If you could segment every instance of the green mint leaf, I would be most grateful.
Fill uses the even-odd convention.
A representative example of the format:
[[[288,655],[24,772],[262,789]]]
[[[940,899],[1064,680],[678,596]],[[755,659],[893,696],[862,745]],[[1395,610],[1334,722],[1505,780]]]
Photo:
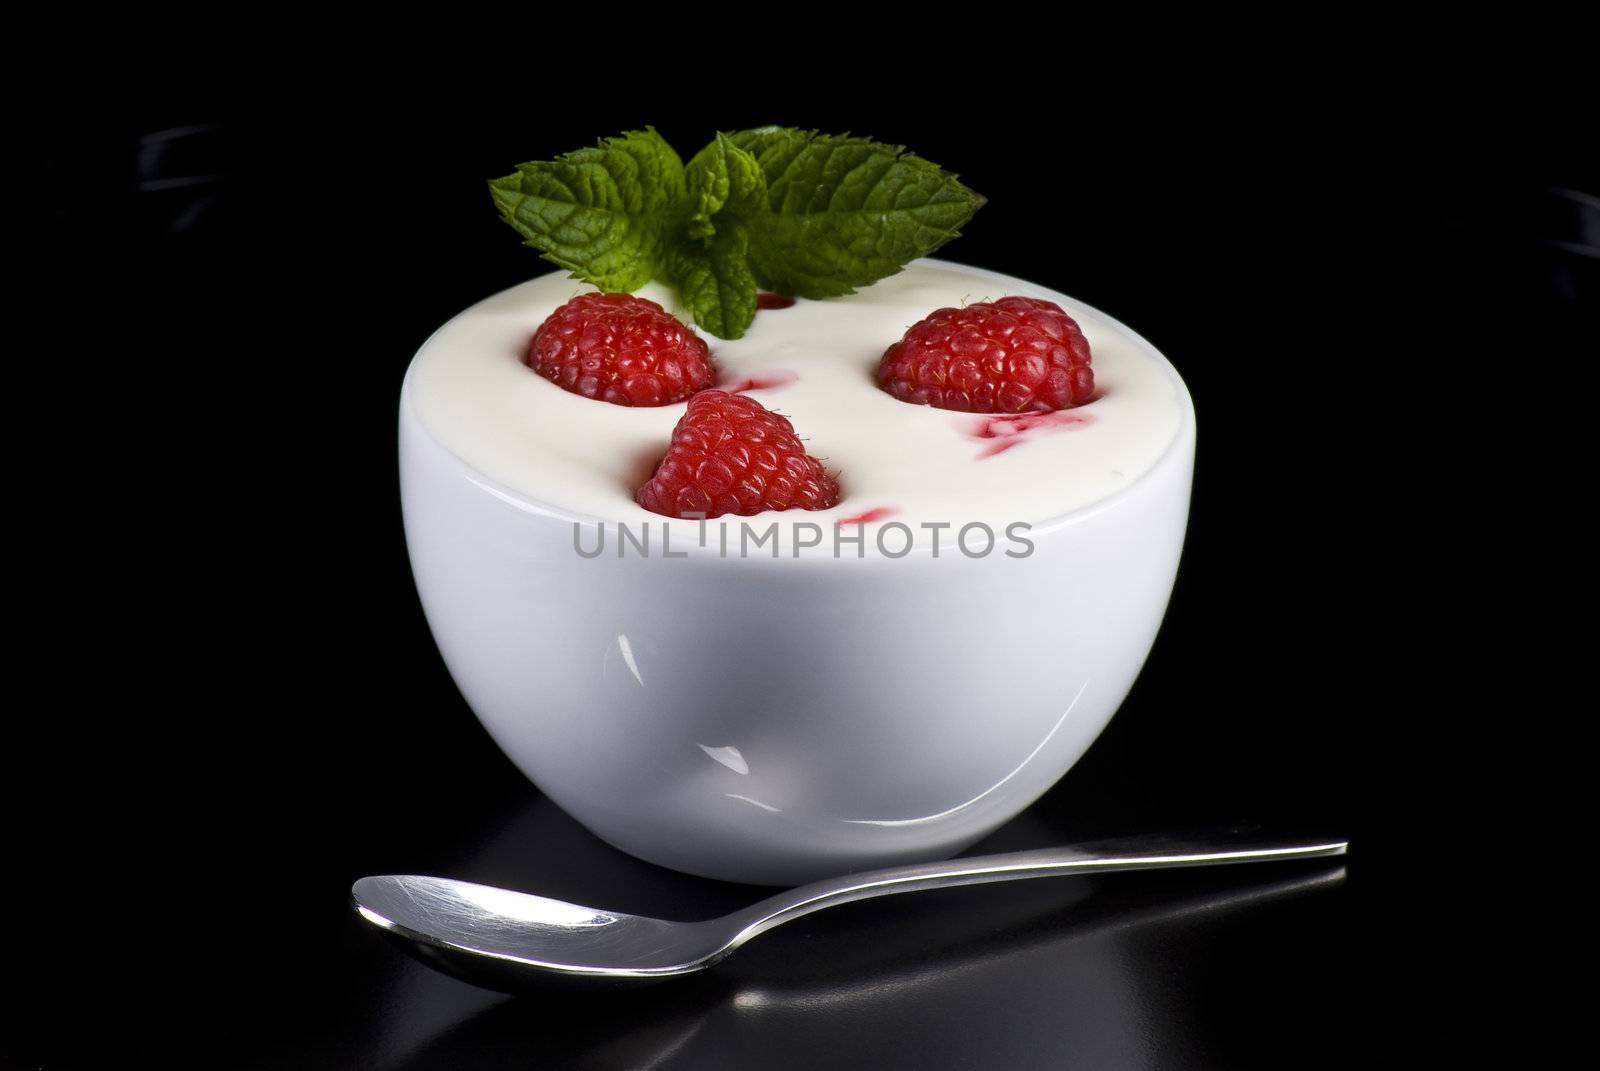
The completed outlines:
[[[834,136],[787,128],[769,127],[737,132],[726,140],[756,159],[765,177],[768,211],[750,216],[749,264],[761,287],[810,298],[839,297],[899,271],[909,261],[928,254],[956,236],[985,200],[935,165],[898,147],[851,136]]]
[[[763,209],[767,191],[762,169],[754,156],[736,146],[723,133],[718,133],[715,140],[693,158],[686,169],[689,216],[685,234],[692,239],[706,239],[716,232],[715,216],[725,211],[740,219]]]
[[[668,255],[668,275],[678,290],[680,299],[693,312],[697,325],[719,338],[736,340],[745,333],[756,313],[757,284],[748,264],[748,233],[746,227],[735,220],[718,216],[715,235],[707,241],[685,240],[673,246]]]
[[[701,328],[727,340],[742,336],[755,315],[757,286],[815,299],[844,295],[894,273],[952,239],[985,201],[950,174],[899,146],[776,126],[718,136],[686,165],[652,127],[603,140],[598,146],[519,166],[515,174],[491,181],[489,189],[504,219],[549,260],[605,291],[633,291],[654,278],[671,282]]]
[[[515,174],[490,181],[491,194],[504,219],[548,260],[572,272],[577,277],[605,291],[632,291],[665,272],[665,255],[673,221],[686,197],[685,172],[679,155],[652,128],[602,140],[598,146],[567,153],[554,160],[519,164]]]

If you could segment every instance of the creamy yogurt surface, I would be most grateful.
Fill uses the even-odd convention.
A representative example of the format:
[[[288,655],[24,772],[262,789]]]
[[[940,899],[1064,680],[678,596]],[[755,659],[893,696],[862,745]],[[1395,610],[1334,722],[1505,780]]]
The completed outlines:
[[[1178,436],[1188,404],[1177,375],[1150,345],[1112,319],[1043,287],[985,271],[926,258],[851,296],[760,310],[745,337],[732,341],[706,337],[722,389],[738,389],[789,419],[810,453],[839,475],[841,501],[832,511],[767,513],[748,520],[803,519],[825,524],[854,519],[924,523],[1038,524],[1114,495],[1150,469]],[[406,394],[422,426],[447,450],[500,486],[545,507],[588,520],[627,522],[662,519],[636,505],[632,494],[653,472],[687,403],[651,408],[623,407],[569,393],[525,366],[521,360],[536,329],[559,305],[591,287],[558,271],[508,289],[467,309],[440,328],[421,348],[410,369]],[[934,309],[995,300],[1012,294],[1054,300],[1079,323],[1091,345],[1097,395],[1090,403],[1061,413],[1015,417],[961,413],[904,403],[877,388],[872,375],[885,349]],[[670,288],[654,283],[636,292],[693,324]]]

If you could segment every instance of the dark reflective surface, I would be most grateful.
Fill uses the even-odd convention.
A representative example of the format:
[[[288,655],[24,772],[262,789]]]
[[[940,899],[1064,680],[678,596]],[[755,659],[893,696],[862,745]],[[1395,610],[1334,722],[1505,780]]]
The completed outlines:
[[[62,665],[19,659],[47,685],[14,716],[6,804],[11,1000],[0,1063],[50,1067],[157,1065],[251,1068],[1346,1067],[1365,1044],[1364,993],[1408,964],[1401,953],[1363,954],[1366,903],[1364,834],[1455,821],[1430,779],[1440,769],[1499,770],[1505,757],[1467,758],[1468,738],[1409,662],[1433,608],[1418,593],[1408,528],[1419,497],[1454,470],[1521,501],[1550,498],[1460,442],[1505,378],[1505,356],[1593,339],[1595,293],[1591,117],[1569,122],[1560,104],[1590,98],[1543,87],[1513,107],[1508,80],[1424,78],[1426,98],[1368,86],[1344,65],[1287,92],[1277,70],[1218,87],[1214,56],[1149,110],[1121,99],[1156,68],[1006,86],[1012,105],[968,122],[894,78],[823,103],[812,93],[709,96],[700,76],[588,86],[582,101],[525,115],[517,94],[550,100],[551,87],[514,70],[495,87],[361,76],[350,52],[227,87],[208,77],[145,93],[153,62],[82,75],[96,108],[39,107],[48,194],[18,208],[50,228],[51,319],[51,360],[18,353],[20,410],[61,402],[45,445],[16,457],[29,524],[64,564],[19,563],[54,583],[47,606],[15,617]],[[1170,612],[1143,674],[1111,726],[1067,779],[978,851],[1249,821],[1348,834],[1351,868],[1118,876],[956,890],[842,907],[765,936],[714,973],[619,997],[564,989],[512,999],[434,973],[396,952],[347,909],[348,886],[365,873],[436,872],[664,918],[716,915],[763,895],[663,871],[610,850],[536,795],[475,724],[440,663],[410,585],[395,480],[394,409],[405,364],[434,327],[468,304],[544,268],[495,218],[482,184],[516,164],[651,121],[684,147],[725,129],[776,121],[873,133],[951,167],[990,200],[949,257],[1032,279],[1100,306],[1161,346],[1191,386],[1201,427],[1191,528]],[[1372,757],[1396,754],[1422,726],[1431,738],[1404,781],[1432,813],[1409,826],[1369,803]],[[1401,392],[1406,370],[1472,387],[1477,409]],[[1394,441],[1425,411],[1449,414],[1453,429],[1413,451]],[[1452,106],[1462,85],[1494,94],[1494,107]],[[83,457],[59,474],[48,466],[81,437]],[[1583,425],[1559,456],[1582,456]]]
[[[389,965],[397,982],[367,1014],[384,1067],[586,1067],[942,1067],[1128,1066],[1202,1055],[1224,1059],[1229,1042],[1185,991],[1191,984],[1241,988],[1258,1000],[1280,985],[1344,975],[1349,953],[1336,938],[1344,866],[1291,864],[1250,874],[1128,875],[1047,880],[1002,887],[948,890],[838,908],[764,936],[707,974],[633,990],[551,984],[512,997],[447,995],[454,983],[398,960]],[[454,870],[473,879],[550,884],[527,854],[572,860],[574,874],[609,851],[540,801],[516,816],[491,843]],[[1337,992],[1259,1025],[1260,1036],[1232,1056],[1248,1059],[1256,1044],[1306,1031],[1347,1013]],[[629,899],[629,910],[663,910],[677,902],[673,891],[569,878],[567,894]],[[701,904],[741,900],[735,889],[707,885]],[[1333,1061],[1345,1051],[1323,1038],[1311,1058]],[[1034,819],[1005,832],[1011,842],[1040,832]],[[1319,922],[1332,928],[1306,946],[1299,928]],[[1288,931],[1302,946],[1271,950],[1270,941]],[[1231,950],[1222,946],[1243,922],[1248,936]]]

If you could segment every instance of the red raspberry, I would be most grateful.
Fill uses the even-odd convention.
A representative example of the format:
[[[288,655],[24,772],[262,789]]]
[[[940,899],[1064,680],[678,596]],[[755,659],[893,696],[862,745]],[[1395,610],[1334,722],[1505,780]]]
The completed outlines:
[[[568,391],[623,406],[660,406],[677,402],[709,385],[714,379],[707,343],[657,303],[627,294],[589,292],[573,298],[550,315],[536,331],[523,363]]]
[[[727,514],[750,515],[772,510],[832,508],[839,501],[838,483],[805,450],[789,421],[748,397],[714,389],[695,393],[673,432],[668,450],[652,478],[637,490],[636,500],[645,510],[675,518],[697,512],[713,518]]]
[[[903,401],[951,410],[992,413],[1060,410],[1083,404],[1093,398],[1094,382],[1089,344],[1076,322],[1056,304],[1045,300],[1013,296],[990,303],[939,309],[915,324],[883,354],[875,376],[879,387]]]

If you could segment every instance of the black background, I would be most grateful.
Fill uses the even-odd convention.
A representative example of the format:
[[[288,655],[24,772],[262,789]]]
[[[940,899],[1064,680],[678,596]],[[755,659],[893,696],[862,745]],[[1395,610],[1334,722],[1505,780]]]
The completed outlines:
[[[1412,526],[1436,476],[1475,464],[1416,437],[1416,371],[1492,396],[1507,338],[1575,347],[1592,308],[1593,261],[1549,242],[1575,236],[1556,185],[1595,191],[1579,100],[1559,76],[1488,91],[1470,66],[1353,78],[1347,62],[1197,65],[1169,78],[1060,64],[996,87],[943,60],[874,83],[726,92],[677,68],[560,98],[534,78],[377,73],[286,55],[267,80],[228,76],[224,60],[195,71],[116,69],[94,109],[48,111],[36,132],[49,190],[32,219],[52,238],[39,263],[48,311],[73,346],[48,376],[55,437],[21,456],[20,487],[40,508],[39,547],[75,564],[36,617],[41,690],[12,753],[16,920],[22,956],[21,1054],[35,1066],[87,1065],[132,1054],[212,1066],[1269,1066],[1292,1035],[1317,1033],[1301,1064],[1335,1063],[1359,1054],[1375,972],[1359,941],[1363,834],[1376,839],[1375,768],[1413,729],[1405,643],[1435,613],[1413,572]],[[365,873],[437,871],[682,918],[735,906],[756,893],[670,875],[601,846],[538,796],[479,730],[436,656],[410,582],[398,512],[394,410],[406,361],[434,327],[469,303],[545,269],[493,213],[484,180],[621,129],[652,123],[687,156],[721,129],[768,122],[873,134],[955,169],[990,202],[941,256],[1033,279],[1105,309],[1156,343],[1191,385],[1200,431],[1191,531],[1168,619],[1136,690],[1100,741],[1058,787],[984,848],[1041,845],[1078,836],[1241,823],[1347,832],[1359,844],[1346,881],[1322,867],[1258,878],[1168,877],[953,893],[947,903],[850,908],[740,953],[718,980],[616,999],[557,992],[508,1002],[415,967],[366,931],[345,905],[349,881]],[[976,105],[950,105],[951,82],[972,86]]]

